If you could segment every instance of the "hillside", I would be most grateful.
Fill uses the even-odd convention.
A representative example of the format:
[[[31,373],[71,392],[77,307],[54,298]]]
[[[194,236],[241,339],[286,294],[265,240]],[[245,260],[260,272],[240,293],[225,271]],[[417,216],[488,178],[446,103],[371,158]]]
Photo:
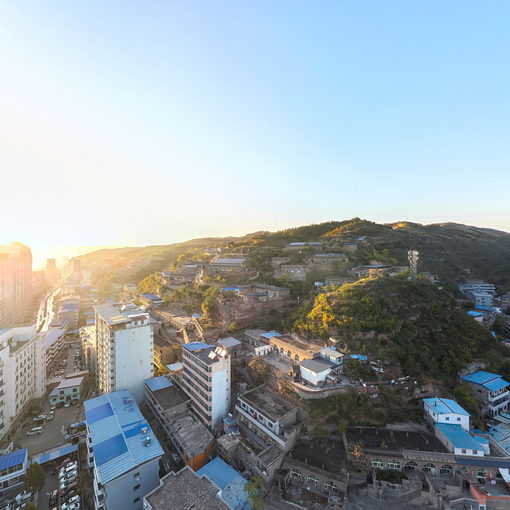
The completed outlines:
[[[431,272],[452,283],[467,278],[480,278],[496,284],[501,289],[508,289],[510,285],[510,233],[450,223],[427,225],[405,222],[390,224],[379,224],[357,218],[351,220],[326,222],[321,224],[303,226],[276,232],[257,232],[241,237],[210,238],[196,239],[181,243],[142,247],[134,247],[100,250],[80,257],[85,265],[102,265],[118,268],[129,264],[137,269],[132,275],[136,282],[154,271],[168,268],[181,255],[192,254],[194,250],[219,250],[223,253],[244,253],[261,273],[261,279],[270,278],[270,258],[282,255],[288,243],[299,241],[322,241],[327,251],[341,251],[343,243],[355,240],[361,237],[365,238],[356,252],[350,254],[352,265],[369,263],[373,260],[406,265],[408,249],[416,249],[420,251],[419,270]]]
[[[480,359],[495,363],[509,353],[483,328],[458,307],[451,294],[424,279],[413,282],[401,277],[366,278],[354,284],[343,286],[317,296],[298,310],[295,315],[294,329],[303,335],[313,338],[318,336],[325,338],[336,337],[340,346],[354,352],[369,354],[372,359],[394,362],[401,366],[405,374],[423,378],[430,378],[451,383],[465,363]]]

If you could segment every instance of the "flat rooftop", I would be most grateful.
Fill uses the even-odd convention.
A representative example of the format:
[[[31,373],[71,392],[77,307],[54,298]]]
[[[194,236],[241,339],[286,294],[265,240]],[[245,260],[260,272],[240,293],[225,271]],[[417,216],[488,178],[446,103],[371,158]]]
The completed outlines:
[[[193,457],[204,452],[214,439],[212,434],[203,423],[190,412],[188,411],[171,418],[167,423],[172,428],[182,448],[188,457]]]
[[[167,475],[161,480],[162,486],[151,493],[144,497],[154,510],[174,510],[179,509],[202,510],[230,510],[230,507],[222,501],[218,494],[219,488],[205,477],[201,477],[195,473],[192,469],[187,466],[176,473],[172,472]]]
[[[142,316],[145,318],[149,318],[148,314],[137,308],[117,306],[107,303],[94,306],[96,312],[109,326],[131,322],[136,317]]]
[[[319,469],[332,472],[339,475],[341,469],[346,468],[347,460],[344,446],[342,440],[327,439],[299,440],[293,449],[289,457]]]
[[[382,443],[390,450],[410,450],[448,453],[448,451],[436,437],[430,433],[426,432],[407,431],[383,429],[372,427],[349,427],[346,433],[348,442],[353,443],[361,441],[365,448],[380,448]]]
[[[289,413],[296,409],[294,405],[271,391],[266,386],[262,385],[255,388],[239,396],[239,398],[245,401],[253,407],[273,420],[276,421],[282,418]]]

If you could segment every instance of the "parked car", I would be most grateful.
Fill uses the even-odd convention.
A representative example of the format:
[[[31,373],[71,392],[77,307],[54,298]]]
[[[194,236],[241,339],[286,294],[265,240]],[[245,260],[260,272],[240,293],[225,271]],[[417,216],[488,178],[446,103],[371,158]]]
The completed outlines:
[[[44,421],[46,419],[46,415],[44,414],[40,414],[42,415],[39,415],[32,420],[35,422]]]
[[[56,404],[51,404],[50,407],[50,411],[54,411],[56,408]]]
[[[66,504],[61,505],[61,510],[80,510],[80,506],[79,502],[75,502],[77,503],[69,504],[70,505]]]
[[[59,481],[64,481],[68,480],[74,476],[77,476],[77,468],[75,467],[68,471],[63,471],[60,473],[59,474],[58,479],[59,477]]]
[[[48,503],[50,507],[57,505],[58,501],[58,490],[56,489],[50,493],[49,496],[49,501]]]
[[[67,499],[66,500],[64,504],[67,505],[72,505],[80,502],[80,496],[76,494],[72,496]],[[63,505],[62,506],[63,508]]]
[[[43,427],[39,426],[37,426],[32,428],[28,431],[27,431],[26,435],[31,436],[29,435],[34,435],[41,434],[43,431]]]
[[[72,490],[61,496],[61,503],[69,501],[73,497],[78,495],[78,493],[76,490]]]
[[[68,483],[61,484],[64,486],[60,488],[60,496],[63,497],[68,493],[71,491],[76,489],[78,485],[78,483],[79,482],[75,481],[68,484]]]
[[[54,411],[50,411],[46,417],[46,421],[50,421],[54,419],[55,415]]]

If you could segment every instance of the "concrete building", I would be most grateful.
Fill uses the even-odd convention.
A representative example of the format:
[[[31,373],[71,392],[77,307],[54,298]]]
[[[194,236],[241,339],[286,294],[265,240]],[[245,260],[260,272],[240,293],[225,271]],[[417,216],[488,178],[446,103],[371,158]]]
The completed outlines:
[[[75,400],[80,400],[83,386],[83,377],[78,377],[76,378],[64,379],[50,392],[49,397],[49,404],[57,404],[63,402],[71,402]]]
[[[186,466],[177,472],[170,472],[161,479],[159,486],[144,497],[143,510],[175,510],[179,509],[206,510],[232,510],[232,507],[222,500],[219,487],[212,482],[206,475],[199,476],[190,467]]]
[[[215,273],[240,273],[246,271],[246,258],[230,258],[216,257],[209,265],[209,270]]]
[[[141,294],[140,297],[140,302],[141,302],[143,306],[147,307],[156,306],[160,306],[164,304],[163,299],[159,296],[149,293],[145,293],[147,294]]]
[[[300,362],[300,373],[301,379],[313,385],[322,385],[328,381],[328,378],[333,383],[337,376],[333,376],[332,372],[338,372],[339,366],[340,368],[344,361],[344,354],[330,347],[319,350],[319,355],[311,359],[306,359]]]
[[[274,273],[275,278],[285,277],[292,281],[302,281],[306,280],[307,271],[305,266],[300,264],[282,264]]]
[[[144,312],[132,305],[120,305],[102,304],[94,307],[96,315],[95,330],[95,341],[97,356],[97,376],[98,386],[101,392],[108,393],[122,389],[128,389],[133,395],[139,404],[144,398],[144,381],[153,376],[153,332],[149,314]]]
[[[45,392],[46,378],[46,368],[44,342],[42,338],[36,335],[36,327],[32,326],[12,328],[0,330],[0,439],[8,437],[20,426],[23,418],[30,409],[34,400],[40,405]]]
[[[107,394],[84,402],[85,416],[87,432],[88,464],[93,474],[94,505],[96,510],[120,509],[125,510],[143,510],[143,497],[159,486],[159,460],[164,453],[153,432],[141,413],[129,391],[124,390]]]
[[[279,336],[274,336],[269,339],[270,344],[278,354],[291,360],[297,362],[307,359],[311,359],[317,356],[320,350],[320,346],[315,345],[302,342],[289,335],[281,335]]]
[[[219,495],[223,501],[227,503],[233,510],[251,510],[251,506],[248,503],[245,488],[247,481],[244,477],[219,457],[217,457],[198,471],[196,475],[206,477],[214,483],[220,490]]]
[[[348,263],[348,257],[343,253],[318,253],[309,258],[309,263],[318,268],[318,269],[331,266],[335,263]]]
[[[425,415],[426,420],[433,426],[438,423],[453,424],[459,424],[465,431],[469,432],[470,424],[470,414],[462,408],[455,400],[435,397],[423,399]]]
[[[482,412],[484,415],[494,416],[509,410],[510,393],[509,390],[510,383],[506,381],[499,375],[484,371],[478,371],[473,373],[462,376],[461,380],[466,383],[470,387],[474,397],[480,403]]]
[[[191,408],[207,426],[214,428],[229,411],[231,391],[231,359],[223,347],[198,342],[183,344],[182,353],[182,360],[183,366],[181,383],[183,389],[189,396],[191,400]]]
[[[468,298],[474,302],[475,307],[483,306],[486,307],[492,307],[496,291],[495,285],[480,281],[475,280],[459,285],[459,290]]]
[[[28,449],[22,448],[0,456],[0,493],[12,490],[22,485],[24,481],[26,471],[28,467]]]
[[[292,250],[298,251],[302,250],[306,248],[322,248],[323,244],[322,242],[292,242],[287,245],[287,249]]]
[[[204,466],[208,461],[214,445],[214,437],[201,420],[200,420],[188,409],[192,401],[185,395],[165,376],[160,376],[145,381],[146,402],[170,441],[178,452],[185,464],[196,470]]]
[[[0,245],[0,326],[5,325],[12,325],[16,319],[22,316],[28,310],[32,303],[32,257],[31,250],[26,246],[21,243],[15,242],[8,245]]]
[[[54,328],[40,334],[44,343],[46,372],[47,376],[54,370],[59,359],[61,351],[64,346],[64,339],[66,331],[64,329]]]
[[[226,350],[227,354],[233,358],[237,357],[242,354],[243,349],[242,348],[242,343],[234,337],[229,337],[221,339],[216,342]]]
[[[96,333],[95,325],[91,325],[80,328],[80,340],[82,351],[83,361],[88,370],[90,375],[95,381],[97,386],[99,386],[98,382],[97,363]]]

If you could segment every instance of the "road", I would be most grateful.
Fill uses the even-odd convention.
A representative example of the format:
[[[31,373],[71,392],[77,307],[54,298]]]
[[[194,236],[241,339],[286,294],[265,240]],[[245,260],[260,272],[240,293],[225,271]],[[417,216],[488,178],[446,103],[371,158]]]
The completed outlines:
[[[54,317],[53,306],[55,297],[60,291],[60,287],[58,287],[45,296],[45,298],[41,302],[37,316],[37,331],[42,332],[47,331]]]

